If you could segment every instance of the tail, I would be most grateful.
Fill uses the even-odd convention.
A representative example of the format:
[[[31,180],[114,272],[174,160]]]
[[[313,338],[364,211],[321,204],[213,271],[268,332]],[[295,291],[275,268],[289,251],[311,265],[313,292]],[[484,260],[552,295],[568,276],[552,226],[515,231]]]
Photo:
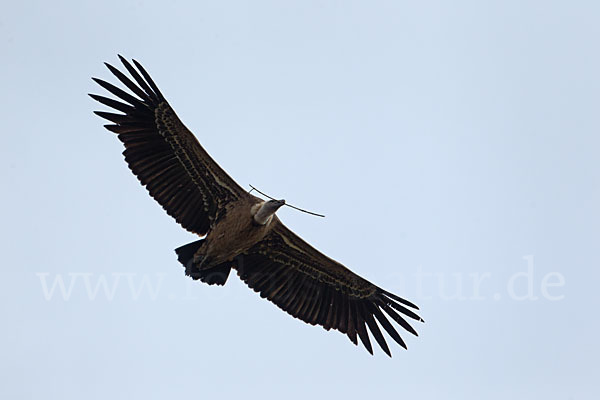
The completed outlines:
[[[194,261],[194,255],[199,250],[205,240],[200,238],[200,240],[190,243],[175,249],[175,251],[178,256],[178,260],[185,268],[185,274],[195,280],[200,280],[210,285],[216,284],[221,285],[225,284],[230,272],[232,264],[230,263],[225,263],[206,269],[200,269],[199,266],[201,260]]]

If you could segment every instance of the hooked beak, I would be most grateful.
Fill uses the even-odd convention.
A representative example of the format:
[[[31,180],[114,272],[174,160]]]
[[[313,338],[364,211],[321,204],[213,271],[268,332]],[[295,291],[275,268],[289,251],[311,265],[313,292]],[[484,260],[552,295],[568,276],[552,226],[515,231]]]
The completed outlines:
[[[285,203],[286,205],[285,200],[281,199],[283,200],[277,200],[277,207],[279,208],[285,205]]]

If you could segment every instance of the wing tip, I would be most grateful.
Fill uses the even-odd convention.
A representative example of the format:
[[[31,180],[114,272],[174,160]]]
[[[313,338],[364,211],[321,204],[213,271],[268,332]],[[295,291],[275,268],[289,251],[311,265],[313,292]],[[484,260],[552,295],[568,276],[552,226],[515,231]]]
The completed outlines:
[[[416,310],[421,310],[418,306],[411,302],[392,293],[388,291],[381,289],[380,289],[384,295],[393,299],[399,302],[404,305],[412,308]]]

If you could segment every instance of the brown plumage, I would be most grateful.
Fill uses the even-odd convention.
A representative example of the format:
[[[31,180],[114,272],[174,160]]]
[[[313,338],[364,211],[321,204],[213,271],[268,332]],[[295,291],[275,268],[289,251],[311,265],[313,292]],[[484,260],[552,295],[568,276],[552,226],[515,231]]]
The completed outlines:
[[[124,156],[129,167],[157,202],[188,231],[206,237],[176,249],[179,261],[185,266],[186,274],[209,284],[224,285],[231,269],[235,269],[242,280],[250,287],[291,315],[313,325],[322,325],[326,330],[335,329],[345,334],[356,344],[359,338],[372,355],[368,330],[386,354],[391,355],[380,326],[402,347],[406,345],[388,318],[392,319],[408,332],[418,335],[404,317],[423,321],[412,309],[419,310],[415,305],[374,285],[318,251],[289,230],[274,213],[285,201],[264,201],[248,193],[233,181],[205,151],[192,133],[184,126],[143,67],[133,59],[135,67],[119,55],[121,61],[133,80],[111,65],[105,65],[133,95],[105,81],[94,78],[97,83],[121,101],[91,94],[91,98],[121,113],[94,112],[113,123],[104,127],[118,135],[125,147]]]

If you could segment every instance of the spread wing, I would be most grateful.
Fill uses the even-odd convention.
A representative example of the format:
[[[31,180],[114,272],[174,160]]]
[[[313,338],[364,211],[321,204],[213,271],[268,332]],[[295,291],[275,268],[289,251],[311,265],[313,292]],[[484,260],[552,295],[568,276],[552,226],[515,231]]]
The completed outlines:
[[[326,330],[335,329],[347,335],[356,346],[358,336],[368,351],[373,354],[368,332],[369,330],[385,353],[392,356],[378,324],[399,344],[406,349],[405,343],[387,317],[389,317],[410,333],[417,335],[416,331],[407,323],[405,316],[418,321],[423,321],[411,308],[418,310],[417,306],[368,282],[339,263],[322,254],[300,238],[274,217],[275,225],[270,233],[260,242],[255,245],[239,259],[237,269],[241,279],[264,298],[266,298],[291,315],[313,325],[317,324],[323,326]]]
[[[131,94],[101,79],[93,78],[98,84],[118,98],[119,101],[102,96],[90,94],[91,98],[121,113],[97,111],[94,113],[114,123],[104,126],[110,131],[116,133],[125,146],[124,156],[129,167],[157,202],[186,229],[200,235],[206,234],[213,223],[224,215],[226,204],[248,194],[230,178],[206,152],[191,132],[184,126],[143,67],[133,59],[136,69],[122,57],[118,56],[134,81],[110,64],[105,64],[119,81],[129,89]]]

